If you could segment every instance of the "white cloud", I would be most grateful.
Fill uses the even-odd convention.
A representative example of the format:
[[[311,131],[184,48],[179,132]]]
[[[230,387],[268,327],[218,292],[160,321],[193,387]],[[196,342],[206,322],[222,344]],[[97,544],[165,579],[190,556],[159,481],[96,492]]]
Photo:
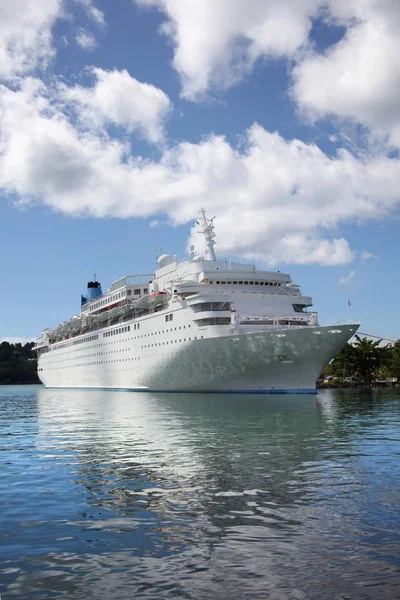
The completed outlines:
[[[348,275],[340,277],[338,283],[342,285],[345,284],[349,283],[354,277],[355,275],[355,271],[353,270],[351,270]]]
[[[18,74],[28,72],[41,63],[45,63],[53,56],[51,29],[54,22],[62,13],[62,0],[0,0],[0,78],[11,78]]]
[[[163,123],[171,108],[171,103],[167,95],[160,89],[147,83],[143,83],[130,76],[126,70],[109,72],[98,68],[91,68],[96,81],[92,88],[77,86],[70,88],[63,86],[62,92],[66,100],[75,104],[78,109],[80,118],[90,123],[101,125],[110,121],[124,127],[131,132],[135,130],[141,131],[148,140],[155,143],[161,142],[164,136],[163,129]]]
[[[76,36],[76,41],[79,46],[83,49],[88,50],[92,50],[96,48],[97,44],[96,40],[92,33],[87,31],[82,28],[80,28]]]
[[[378,262],[378,257],[372,253],[368,251],[362,251],[360,257],[362,262],[364,263],[370,260]]]
[[[10,79],[30,72],[38,66],[47,66],[48,62],[54,57],[55,52],[53,47],[52,28],[57,19],[65,17],[70,4],[65,0],[0,0],[0,79]],[[89,17],[99,27],[105,27],[104,14],[94,4],[93,0],[75,0],[75,2],[83,4]],[[93,47],[92,35],[81,30],[77,35],[77,41],[81,46],[86,48]]]
[[[255,0],[217,0],[134,0],[137,4],[156,7],[167,15],[167,20],[161,30],[171,38],[175,46],[174,67],[181,77],[184,97],[194,100],[201,98],[211,86],[228,87],[234,84],[250,71],[257,59],[261,57],[275,58],[292,57],[307,40],[312,24],[311,19],[317,12],[322,0]]]
[[[85,6],[88,15],[98,26],[105,27],[105,22],[104,13],[99,9],[95,6],[93,0],[74,0],[79,2]]]
[[[110,137],[103,129],[78,129],[68,118],[61,100],[50,96],[42,82],[27,78],[16,92],[2,85],[0,91],[0,186],[5,192],[18,197],[22,203],[40,202],[64,213],[75,216],[154,217],[165,214],[171,223],[184,224],[196,217],[201,205],[218,217],[218,254],[253,256],[270,264],[289,263],[345,264],[353,259],[354,253],[338,232],[339,224],[382,218],[394,211],[399,203],[400,161],[393,159],[374,157],[356,158],[343,149],[333,158],[328,157],[317,146],[296,140],[288,141],[256,124],[245,133],[238,146],[233,146],[220,136],[211,136],[200,144],[182,143],[171,149],[164,149],[160,161],[153,161],[131,156],[129,146]],[[67,98],[64,88],[62,102]]]
[[[369,130],[370,143],[382,142],[393,147],[400,147],[400,104],[399,100],[400,78],[400,0],[251,0],[201,0],[132,0],[140,5],[155,7],[167,16],[161,31],[172,40],[174,47],[173,66],[181,77],[183,97],[193,100],[201,100],[210,89],[228,87],[238,82],[253,68],[257,59],[284,59],[294,66],[292,95],[303,113],[313,120],[328,116],[335,116],[362,124]],[[328,25],[341,25],[345,32],[341,40],[321,54],[310,41],[312,19],[323,18]]]
[[[295,67],[294,75],[293,95],[303,112],[314,119],[332,115],[358,122],[370,129],[376,138],[388,137],[389,144],[400,147],[400,104],[399,100],[400,78],[400,3],[396,0],[329,0],[328,20],[346,27],[346,32],[343,38],[335,45],[322,54],[312,52]]]

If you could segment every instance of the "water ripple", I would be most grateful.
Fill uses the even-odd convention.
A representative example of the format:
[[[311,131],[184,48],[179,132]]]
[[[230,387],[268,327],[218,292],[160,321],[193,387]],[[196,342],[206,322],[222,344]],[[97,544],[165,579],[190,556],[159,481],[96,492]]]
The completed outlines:
[[[6,598],[123,599],[127,598],[250,599],[392,599],[400,596],[399,555],[400,396],[397,390],[324,392],[317,397],[258,397],[205,395],[167,395],[45,390],[39,387],[9,387],[0,387],[0,487],[1,497],[0,558],[0,592]]]

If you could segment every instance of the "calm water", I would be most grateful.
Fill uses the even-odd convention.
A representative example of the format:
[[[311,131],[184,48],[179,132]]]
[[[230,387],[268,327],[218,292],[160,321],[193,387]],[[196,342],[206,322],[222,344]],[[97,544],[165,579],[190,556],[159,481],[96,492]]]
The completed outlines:
[[[0,387],[0,591],[2,600],[10,598],[123,599],[127,598],[250,599],[400,599],[400,390],[323,392],[317,397],[282,396],[166,395],[87,391],[58,391],[29,387]]]

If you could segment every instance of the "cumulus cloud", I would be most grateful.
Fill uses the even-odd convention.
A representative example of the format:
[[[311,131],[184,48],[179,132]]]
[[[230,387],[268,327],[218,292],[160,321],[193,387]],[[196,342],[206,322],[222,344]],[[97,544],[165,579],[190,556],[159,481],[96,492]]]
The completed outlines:
[[[82,49],[87,50],[92,50],[96,48],[97,44],[96,40],[93,34],[89,32],[82,28],[80,28],[76,35],[76,42]]]
[[[65,17],[71,5],[65,0],[0,0],[0,79],[10,79],[31,72],[38,66],[45,67],[54,56],[55,52],[53,45],[52,29],[57,19]],[[88,15],[92,22],[101,27],[105,27],[104,14],[95,5],[93,0],[75,0],[76,3],[83,4]],[[88,48],[93,46],[92,35],[82,30],[77,34],[77,42],[83,47]]]
[[[340,277],[338,283],[342,285],[349,283],[354,277],[355,275],[355,271],[353,270],[351,270],[348,275]]]
[[[41,63],[45,63],[53,56],[51,29],[54,22],[62,13],[62,0],[0,0],[0,78],[10,78],[29,71]]]
[[[345,26],[345,34],[339,42],[322,53],[311,52],[297,64],[294,70],[293,96],[303,112],[313,119],[334,115],[346,119],[350,119],[359,123],[370,129],[376,138],[386,138],[392,146],[400,147],[400,104],[399,100],[400,78],[400,3],[396,0],[345,0],[329,0],[329,11],[326,16],[328,22]]]
[[[322,4],[321,0],[260,0],[217,0],[184,0],[134,0],[139,5],[156,7],[167,15],[167,19],[162,28],[163,33],[170,37],[175,47],[173,65],[181,77],[183,97],[193,100],[200,99],[211,86],[228,87],[234,84],[250,71],[257,59],[264,57],[274,58],[291,57],[307,42],[312,23],[311,17],[315,15]]]
[[[78,109],[80,118],[94,124],[101,125],[108,122],[116,124],[125,128],[131,132],[135,130],[141,131],[149,142],[158,143],[164,139],[163,124],[171,108],[171,103],[167,95],[160,89],[147,83],[143,83],[130,76],[126,70],[118,71],[105,71],[99,68],[92,68],[91,71],[96,81],[93,87],[76,86],[71,88],[63,85],[62,92],[64,98],[75,105]]]
[[[398,182],[400,173],[400,161],[383,157],[354,158],[347,150],[340,150],[336,157],[328,157],[316,145],[294,140],[288,141],[256,124],[250,128],[235,147],[222,136],[211,136],[198,144],[183,142],[170,149],[164,148],[160,161],[132,157],[130,145],[110,137],[106,130],[77,127],[74,120],[70,121],[65,110],[66,91],[57,100],[38,79],[25,79],[18,90],[0,86],[0,187],[21,202],[40,202],[71,216],[157,217],[164,214],[172,224],[186,224],[197,216],[199,207],[203,206],[218,217],[218,253],[253,256],[270,264],[287,263],[345,264],[353,259],[354,253],[345,239],[336,234],[340,223],[384,217],[395,209],[399,202]]]
[[[293,81],[292,96],[302,112],[313,120],[329,116],[333,116],[359,123],[367,128],[372,142],[380,141],[392,147],[400,148],[400,104],[399,100],[400,78],[400,4],[398,0],[277,0],[218,0],[186,0],[132,0],[140,5],[155,7],[167,17],[161,31],[170,38],[174,46],[173,66],[180,76],[183,96],[191,100],[200,100],[210,89],[229,87],[241,80],[254,66],[258,59],[286,59]],[[327,25],[343,27],[344,33],[341,39],[321,53],[309,37],[314,19],[323,19]]]

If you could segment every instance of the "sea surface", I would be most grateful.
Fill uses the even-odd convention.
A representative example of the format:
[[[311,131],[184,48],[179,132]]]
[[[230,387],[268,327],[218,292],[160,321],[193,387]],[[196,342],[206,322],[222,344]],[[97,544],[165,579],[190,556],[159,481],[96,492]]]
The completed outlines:
[[[282,600],[369,599],[392,600],[400,597],[400,389],[324,391],[317,396],[267,396],[129,393],[125,392],[45,390],[39,386],[0,386],[0,599],[186,599],[259,599]]]

